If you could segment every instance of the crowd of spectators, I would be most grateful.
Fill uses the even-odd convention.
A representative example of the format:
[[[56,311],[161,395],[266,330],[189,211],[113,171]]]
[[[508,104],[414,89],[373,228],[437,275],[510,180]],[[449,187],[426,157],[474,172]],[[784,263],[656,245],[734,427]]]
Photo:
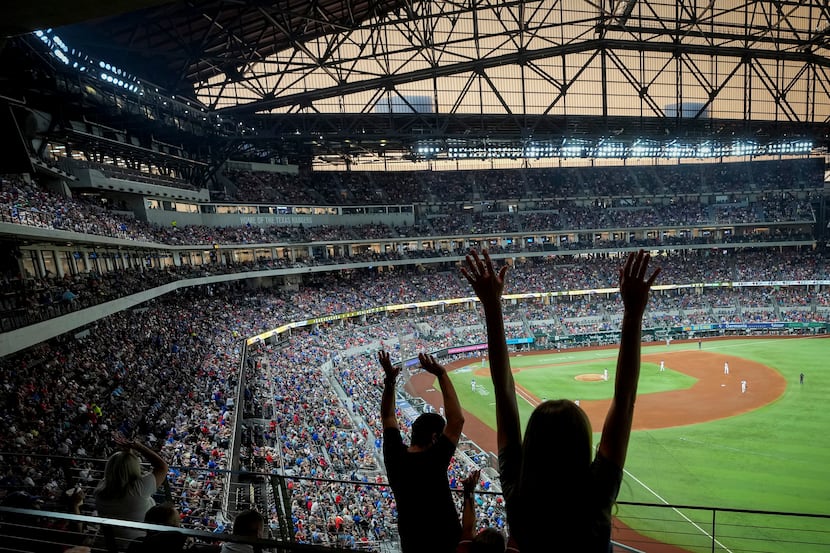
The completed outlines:
[[[351,545],[388,539],[394,534],[394,501],[388,489],[369,485],[376,482],[377,467],[372,446],[375,439],[363,418],[374,412],[360,395],[350,398],[351,410],[331,379],[331,372],[323,373],[322,366],[330,354],[325,350],[309,344],[303,334],[292,339],[288,347],[270,351],[262,351],[257,386],[252,389],[273,422],[256,437],[250,448],[250,459],[260,471],[281,473],[292,477],[288,483],[292,504],[292,522],[295,539],[300,542],[335,545]],[[345,485],[335,480],[349,480],[353,485]],[[352,386],[342,393],[356,393]]]
[[[822,159],[803,160],[651,166],[556,168],[512,170],[432,171],[408,172],[320,172],[291,175],[283,173],[234,172],[227,175],[237,188],[233,199],[245,202],[345,205],[378,204],[489,201],[506,199],[543,198],[652,197],[707,193],[728,196],[739,190],[799,190],[820,187],[823,180]]]
[[[0,176],[0,222],[19,224],[29,226],[120,238],[127,238],[144,241],[151,241],[152,237],[136,221],[127,221],[108,212],[104,207],[59,195],[16,176]]]
[[[87,337],[66,337],[3,359],[5,409],[0,438],[11,450],[3,459],[3,483],[39,494],[71,486],[73,478],[91,485],[97,474],[91,458],[104,458],[110,451],[112,430],[139,437],[158,448],[174,469],[168,474],[186,526],[207,529],[220,527],[215,518],[225,484],[218,472],[227,465],[240,338],[286,322],[406,301],[468,295],[454,271],[417,274],[336,273],[316,275],[295,292],[207,289],[168,295],[139,309],[101,319]],[[381,430],[376,415],[382,375],[369,352],[385,347],[397,357],[485,340],[480,311],[463,305],[433,307],[429,312],[381,313],[294,330],[284,347],[260,351],[260,365],[252,372],[250,390],[259,400],[259,414],[276,422],[251,441],[244,453],[254,470],[284,471],[291,479],[293,530],[298,541],[344,545],[382,541],[393,536],[395,503],[377,470],[376,453]],[[740,317],[738,305],[767,308],[747,320],[776,320],[781,317],[804,322],[822,319],[812,304],[827,305],[826,291],[809,295],[808,309],[796,302],[804,287],[795,289],[747,288],[666,290],[655,292],[644,323],[645,328],[733,321]],[[666,282],[685,283],[729,277],[740,268],[748,277],[772,271],[780,277],[817,277],[827,272],[823,254],[808,252],[744,253],[726,255],[690,254],[662,259]],[[553,297],[548,305],[538,300],[508,306],[507,315],[511,337],[526,337],[525,320],[535,329],[565,335],[617,330],[618,296],[606,293],[587,296]],[[568,263],[543,262],[518,265],[511,270],[511,292],[588,288],[614,285],[616,258],[580,259],[579,269]],[[501,508],[493,498],[484,525],[504,524]],[[40,462],[35,453],[74,457],[71,465]],[[451,466],[455,481],[467,473],[466,459]],[[343,479],[347,483],[319,482],[317,478]],[[714,308],[735,309],[720,317]],[[329,360],[334,364],[328,373],[321,368]]]
[[[92,271],[87,273],[67,274],[62,278],[51,274],[44,278],[30,278],[24,279],[4,278],[4,290],[0,295],[0,331],[7,331],[109,301],[168,283],[177,279],[195,275],[192,270],[184,271],[140,270],[135,268],[99,273]]]
[[[171,294],[139,309],[121,312],[101,320],[87,331],[36,346],[2,360],[4,409],[0,442],[6,444],[2,465],[4,490],[22,488],[32,491],[61,490],[75,485],[92,486],[101,469],[100,460],[113,451],[112,432],[143,439],[177,468],[169,474],[175,500],[179,501],[183,522],[190,527],[208,529],[214,527],[224,482],[216,471],[227,467],[227,447],[233,427],[233,398],[240,352],[238,336],[257,331],[245,312],[244,292],[205,286],[196,293]],[[37,454],[62,456],[57,462]],[[207,469],[196,475],[187,471],[196,468]]]
[[[91,485],[100,474],[96,461],[111,452],[111,432],[144,438],[174,467],[167,476],[185,526],[210,530],[223,528],[218,518],[235,412],[233,397],[239,377],[239,339],[287,322],[386,305],[471,295],[453,266],[436,264],[426,267],[405,266],[390,272],[355,270],[308,275],[297,290],[255,292],[232,284],[170,294],[136,309],[109,316],[75,337],[62,337],[1,360],[4,403],[0,441],[8,446],[2,460],[2,487],[53,496],[76,483]],[[251,411],[274,423],[253,433],[242,450],[251,470],[278,471],[290,477],[292,531],[299,542],[355,547],[393,538],[396,503],[377,468],[376,456],[382,429],[376,415],[382,375],[369,353],[383,347],[398,358],[457,345],[486,341],[480,311],[466,303],[458,307],[440,306],[423,313],[371,314],[361,318],[297,329],[280,348],[257,350],[248,374]],[[33,279],[7,278],[3,308],[32,314],[32,322],[181,279],[219,273],[339,262],[345,258],[334,256],[326,259],[264,260],[247,264],[124,270]],[[0,179],[0,199],[6,221],[142,240],[255,243],[286,229],[185,227],[161,229],[135,221],[127,222],[95,205],[59,197],[19,180]],[[823,321],[830,301],[827,290],[806,291],[760,287],[656,291],[646,317],[645,328],[761,320]],[[557,206],[528,218],[507,214],[459,214],[473,232],[494,228],[503,233],[526,224],[617,225],[653,220],[663,226],[674,217],[695,219],[729,212],[728,218],[809,218],[810,206],[789,196],[784,203],[769,197],[759,204],[704,207],[700,204]],[[680,251],[660,258],[664,282],[687,284],[721,281],[802,280],[827,278],[825,252],[791,250],[779,251]],[[528,337],[528,329],[560,335],[617,331],[618,296],[614,292],[518,302],[505,311],[508,338]],[[509,293],[561,291],[616,287],[620,259],[614,255],[574,259],[564,256],[516,261],[511,269]],[[463,196],[470,188],[478,194],[521,194],[549,178],[539,174],[519,181],[502,174],[492,178],[472,173],[446,189]],[[288,230],[294,240],[329,240],[344,235],[374,237],[399,230],[376,224],[356,228],[326,227]],[[648,189],[637,175],[614,171],[602,174],[603,186]],[[592,174],[565,171],[548,177],[576,190],[597,185]],[[481,526],[503,527],[504,515],[498,498],[485,496]],[[463,455],[450,465],[451,483],[458,483],[473,463],[483,467],[487,458]],[[364,188],[340,180],[336,189],[343,200],[359,198]],[[427,224],[452,231],[456,215],[431,217]],[[368,254],[358,259],[404,259],[406,252]],[[761,188],[781,186],[781,181],[767,175],[751,182]],[[372,176],[379,199],[393,194],[382,186],[384,175]],[[424,190],[414,174],[401,190]],[[793,171],[793,182],[805,184],[806,169]],[[652,167],[657,183],[672,176]],[[715,191],[718,181],[710,175],[703,183]],[[397,414],[407,428],[413,421],[401,411]],[[34,454],[62,456],[57,462]],[[291,194],[288,180],[282,193]]]
[[[263,403],[275,398],[273,433],[262,433],[263,441],[270,444],[253,447],[269,466],[284,466],[288,475],[331,479],[327,482],[293,478],[289,482],[293,505],[292,511],[295,539],[302,543],[351,546],[387,540],[395,535],[396,504],[390,489],[384,485],[385,479],[376,468],[376,459],[382,436],[382,424],[377,416],[382,378],[372,354],[358,354],[347,357],[334,356],[335,363],[330,371],[320,370],[322,351],[307,345],[317,332],[309,331],[293,337],[290,346],[280,351],[266,351]],[[450,465],[451,485],[465,475],[466,463],[456,459]],[[504,525],[504,515],[494,500],[489,512],[493,515],[492,525]],[[372,350],[400,345],[389,339],[373,343]],[[399,409],[398,414],[408,432],[413,420]],[[344,337],[351,329],[337,329],[333,334]],[[482,463],[482,458],[472,455],[465,462],[475,459]],[[303,361],[292,359],[299,351]],[[366,330],[370,334],[384,334],[376,330]],[[352,484],[344,484],[336,480],[346,480]]]
[[[4,275],[4,293],[0,295],[0,324],[4,330],[10,330],[171,282],[205,276],[293,268],[342,262],[343,258],[334,257],[317,260],[267,260],[224,265],[218,264],[169,266],[162,268],[147,267],[41,278]],[[376,306],[467,296],[469,292],[450,263],[422,266],[401,266],[392,271],[379,272],[369,268],[304,275],[304,287],[283,299],[273,299],[279,309],[291,306],[298,319],[370,308]],[[805,251],[795,249],[771,252],[763,249],[755,251],[725,251],[693,250],[674,252],[661,258],[664,278],[671,278],[674,284],[740,281],[810,280],[827,278],[827,261],[823,250]],[[511,277],[513,293],[538,293],[616,287],[616,256],[598,256],[588,260],[566,256],[527,258],[514,262]],[[593,308],[589,301],[576,297],[554,299],[566,310],[581,316],[589,316]],[[368,254],[364,259],[374,261],[374,257]]]
[[[248,224],[235,227],[212,227],[200,225],[162,226],[150,224],[110,211],[91,201],[62,197],[18,178],[6,177],[0,179],[0,220],[25,225],[174,245],[249,244],[307,242],[395,238],[429,235],[456,235],[610,229],[727,224],[811,222],[815,219],[809,201],[795,196],[788,178],[798,183],[813,182],[804,176],[813,172],[813,160],[782,162],[776,166],[779,176],[776,191],[759,192],[753,201],[725,196],[710,204],[711,198],[679,199],[680,190],[674,190],[671,199],[656,201],[644,182],[661,183],[658,173],[674,168],[652,168],[655,175],[636,177],[638,169],[628,168],[632,175],[617,180],[603,173],[616,174],[613,168],[574,173],[576,180],[586,186],[620,185],[619,199],[606,201],[590,200],[596,193],[582,195],[582,200],[571,196],[572,191],[561,191],[562,197],[558,201],[537,200],[517,212],[495,210],[497,204],[490,202],[485,210],[459,210],[451,204],[444,204],[437,210],[417,210],[415,224],[410,226],[391,226],[386,224],[293,226]],[[292,203],[321,204],[344,203],[324,194],[329,189],[353,190],[360,187],[346,182],[352,179],[358,182],[397,179],[405,181],[415,178],[410,174],[346,175],[337,173],[296,177],[278,173],[274,178],[278,185],[272,188],[255,174],[238,173],[237,177],[243,181],[253,180],[252,190],[281,190]],[[430,173],[438,191],[452,188],[446,181],[454,180],[487,189],[486,179],[496,179],[492,190],[502,190],[501,198],[511,198],[502,181],[514,179],[494,171],[468,174]],[[727,191],[754,190],[743,180],[746,174],[729,167],[724,174],[731,177]],[[660,238],[656,243],[689,242],[686,237]],[[401,189],[386,183],[377,189]],[[688,167],[688,171],[702,170]]]
[[[268,260],[227,264],[184,265],[159,267],[154,265],[151,257],[141,260],[142,265],[102,272],[92,271],[72,274],[66,273],[62,278],[50,273],[45,277],[37,278],[32,275],[21,276],[10,274],[0,276],[4,291],[0,295],[0,331],[8,331],[130,295],[177,281],[218,275],[307,266],[303,263],[290,263],[285,260]]]
[[[464,212],[448,213],[428,218],[435,235],[455,235],[526,232],[543,232],[555,230],[592,230],[652,227],[695,226],[706,224],[744,224],[770,222],[814,221],[815,217],[809,204],[801,200],[792,200],[785,203],[765,200],[757,203],[726,203],[709,205],[690,201],[679,201],[662,204],[618,207],[614,206],[579,205],[574,202],[561,203],[557,209],[545,211],[522,211],[511,214]]]

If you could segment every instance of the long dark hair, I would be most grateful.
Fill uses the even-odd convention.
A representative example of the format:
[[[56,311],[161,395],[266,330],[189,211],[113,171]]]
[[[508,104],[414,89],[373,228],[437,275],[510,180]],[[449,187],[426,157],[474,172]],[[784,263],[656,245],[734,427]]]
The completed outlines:
[[[570,400],[548,400],[536,407],[527,424],[522,445],[522,458],[518,483],[514,500],[516,513],[523,522],[516,537],[522,550],[537,550],[536,546],[544,542],[550,544],[551,530],[566,542],[567,535],[577,535],[583,532],[582,525],[590,518],[585,516],[590,503],[590,472],[592,449],[592,431],[589,419],[581,408]]]

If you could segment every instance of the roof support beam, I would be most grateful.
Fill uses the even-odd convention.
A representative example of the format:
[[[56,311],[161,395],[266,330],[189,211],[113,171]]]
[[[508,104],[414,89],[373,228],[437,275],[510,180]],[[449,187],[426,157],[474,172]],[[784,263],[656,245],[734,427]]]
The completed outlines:
[[[341,84],[336,86],[264,100],[259,100],[217,110],[221,113],[248,113],[295,105],[310,105],[313,101],[382,88],[393,88],[398,85],[462,73],[475,72],[489,68],[583,52],[597,51],[601,49],[646,52],[667,52],[677,54],[698,54],[727,58],[784,60],[830,67],[830,59],[807,52],[799,51],[769,51],[749,48],[685,44],[661,43],[643,41],[607,40],[590,40],[565,45],[495,56],[443,66],[431,67],[414,71]]]

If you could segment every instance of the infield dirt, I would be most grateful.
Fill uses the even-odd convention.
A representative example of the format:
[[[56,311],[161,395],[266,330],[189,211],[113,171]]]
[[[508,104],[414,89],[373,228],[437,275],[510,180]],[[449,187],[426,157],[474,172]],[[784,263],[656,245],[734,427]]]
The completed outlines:
[[[695,424],[736,416],[761,407],[779,398],[785,390],[786,382],[778,372],[768,366],[742,358],[707,351],[679,350],[643,355],[642,361],[659,364],[661,360],[672,370],[694,377],[698,381],[687,389],[640,395],[637,400],[633,425],[633,430],[647,430]],[[657,542],[639,534],[615,518],[614,523],[614,539],[623,543],[635,544],[639,547],[646,546],[649,553],[687,553],[683,549]],[[485,450],[495,453],[497,449],[495,431],[469,412],[465,412],[464,433]],[[407,391],[426,400],[437,410],[443,404],[440,392],[433,388],[434,377],[427,373],[418,373],[407,384]],[[595,430],[601,428],[610,403],[610,399],[592,401],[582,400],[579,405],[588,415]],[[533,393],[517,385],[517,392],[534,406],[541,402]],[[463,359],[446,365],[449,371],[470,364],[470,359]],[[556,355],[555,350],[522,355]],[[489,369],[479,369],[475,375],[489,376]],[[741,380],[747,381],[746,393],[741,392]],[[729,363],[730,370],[727,376],[723,370],[725,361]],[[584,348],[583,350],[610,348]],[[545,367],[557,366],[547,363]]]

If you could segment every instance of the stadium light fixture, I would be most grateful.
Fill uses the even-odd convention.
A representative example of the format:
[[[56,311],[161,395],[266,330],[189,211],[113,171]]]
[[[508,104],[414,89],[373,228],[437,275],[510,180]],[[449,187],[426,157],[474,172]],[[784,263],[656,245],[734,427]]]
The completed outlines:
[[[547,141],[519,142],[481,145],[463,145],[461,140],[453,140],[449,146],[441,142],[429,141],[416,143],[412,148],[413,155],[431,158],[444,156],[448,159],[463,159],[470,158],[491,159],[540,158],[544,157],[622,159],[630,158],[701,159],[765,155],[801,155],[810,153],[814,144],[806,139],[780,141],[761,144],[753,140],[737,140],[730,143],[722,143],[715,140],[707,140],[700,142],[671,140],[663,142],[651,139],[639,138],[630,143],[611,138],[606,137],[594,140],[567,138],[555,142]]]
[[[79,72],[86,72],[88,64],[97,62],[77,49],[72,48],[59,36],[50,29],[44,30],[35,30],[32,34],[42,42],[47,48],[49,53],[65,65]],[[130,75],[123,69],[115,66],[103,60],[98,60],[97,65],[103,71],[97,75],[102,82],[110,83],[127,91],[143,95],[140,85],[141,81],[137,77]],[[130,81],[135,82],[135,86],[130,85]]]

